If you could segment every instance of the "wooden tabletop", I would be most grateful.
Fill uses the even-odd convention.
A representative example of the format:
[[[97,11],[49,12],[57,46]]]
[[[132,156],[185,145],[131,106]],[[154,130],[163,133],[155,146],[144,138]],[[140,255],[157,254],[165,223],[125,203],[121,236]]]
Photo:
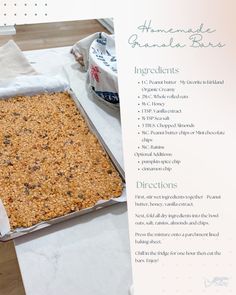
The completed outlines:
[[[8,40],[13,39],[18,45],[22,50],[31,50],[60,47],[70,46],[87,36],[96,32],[102,32],[100,31],[109,32],[96,20],[80,20],[82,21],[61,22],[38,24],[26,25],[22,25],[16,26],[16,35],[0,36],[0,46],[6,43]]]

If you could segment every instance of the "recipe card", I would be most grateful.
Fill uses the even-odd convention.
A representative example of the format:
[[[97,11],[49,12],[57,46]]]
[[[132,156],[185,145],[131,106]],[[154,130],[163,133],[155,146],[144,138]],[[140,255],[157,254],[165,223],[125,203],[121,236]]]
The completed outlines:
[[[115,23],[119,69],[119,76],[126,176],[128,195],[129,220],[135,295],[167,295],[236,294],[235,281],[235,267],[236,183],[235,178],[236,156],[236,80],[236,4],[234,0],[224,1],[184,1],[164,1],[129,2],[121,18],[117,18]]]

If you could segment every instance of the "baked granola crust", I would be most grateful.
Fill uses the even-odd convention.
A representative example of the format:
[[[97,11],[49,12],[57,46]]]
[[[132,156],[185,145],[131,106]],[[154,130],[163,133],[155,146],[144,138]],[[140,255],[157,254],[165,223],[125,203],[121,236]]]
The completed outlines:
[[[23,96],[0,100],[0,196],[6,209],[12,229],[23,227],[29,227],[38,223],[95,205],[97,201],[102,199],[107,200],[121,195],[123,186],[121,178],[95,136],[90,131],[86,123],[69,94],[65,92],[45,94],[30,96]]]

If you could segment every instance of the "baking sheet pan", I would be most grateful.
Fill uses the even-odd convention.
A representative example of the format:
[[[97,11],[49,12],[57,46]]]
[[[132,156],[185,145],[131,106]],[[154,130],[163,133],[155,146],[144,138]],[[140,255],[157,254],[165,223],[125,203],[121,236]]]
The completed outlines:
[[[2,234],[0,231],[0,242],[8,241],[16,238],[39,230],[70,219],[95,211],[108,206],[123,202],[126,202],[125,177],[125,173],[115,158],[102,138],[99,133],[95,126],[80,103],[75,94],[71,89],[67,87],[68,88],[63,87],[63,89],[56,89],[56,91],[54,89],[48,90],[48,88],[46,92],[57,92],[65,91],[69,93],[71,97],[74,101],[79,111],[84,118],[91,132],[96,136],[102,147],[108,155],[112,163],[118,172],[123,182],[124,188],[121,197],[115,198],[108,200],[102,200],[98,201],[96,205],[92,207],[80,210],[80,211],[73,212],[66,215],[51,219],[51,220],[44,221],[31,227],[27,228],[19,228],[14,230],[10,230],[9,232]],[[1,218],[4,219],[6,218],[6,213],[2,205],[0,208],[0,221],[1,223]],[[42,91],[36,92],[38,91],[30,91],[31,95],[43,93]],[[10,223],[5,219],[3,223]],[[1,231],[1,224],[0,229]]]

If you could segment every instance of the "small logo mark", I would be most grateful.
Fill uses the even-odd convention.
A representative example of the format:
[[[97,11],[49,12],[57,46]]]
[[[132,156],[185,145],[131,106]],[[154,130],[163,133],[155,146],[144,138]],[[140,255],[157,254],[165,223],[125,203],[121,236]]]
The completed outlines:
[[[229,278],[227,277],[215,277],[211,279],[205,279],[204,282],[205,287],[207,288],[215,286],[216,287],[228,287],[229,283]]]

